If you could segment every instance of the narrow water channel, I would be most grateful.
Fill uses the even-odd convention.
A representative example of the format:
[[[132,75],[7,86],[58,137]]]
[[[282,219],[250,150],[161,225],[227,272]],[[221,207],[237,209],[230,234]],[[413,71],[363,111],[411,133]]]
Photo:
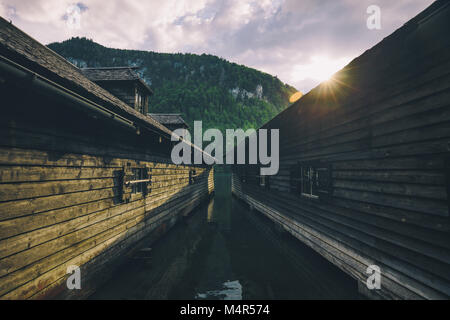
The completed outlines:
[[[159,240],[146,249],[128,260],[112,277],[109,282],[92,295],[90,299],[359,299],[356,282],[323,258],[291,236],[278,230],[272,222],[257,212],[249,210],[247,206],[231,196],[231,179],[229,173],[215,172],[215,197],[207,204],[203,205],[178,224]]]

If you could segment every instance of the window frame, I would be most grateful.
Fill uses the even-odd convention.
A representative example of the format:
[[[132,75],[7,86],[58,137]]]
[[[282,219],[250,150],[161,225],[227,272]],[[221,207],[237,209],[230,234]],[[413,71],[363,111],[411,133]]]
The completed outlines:
[[[450,212],[450,156],[448,156],[444,158],[444,173],[446,182],[447,200],[448,211]],[[450,220],[450,215],[449,218]]]
[[[149,194],[152,182],[152,176],[151,171],[153,170],[146,165],[140,166],[131,166],[131,163],[127,163],[127,165],[123,167],[123,172],[120,176],[122,177],[122,190],[119,192],[122,198],[122,202],[129,202],[140,197],[145,197]]]
[[[196,173],[196,169],[192,168],[190,168],[189,171],[189,185],[193,185],[195,183]]]
[[[260,187],[266,189],[270,189],[270,176],[268,175],[264,175],[258,174],[260,175],[256,175],[256,184]]]
[[[146,168],[138,167],[134,168],[132,168],[133,176],[134,181],[144,180],[145,178],[145,172],[144,172]],[[135,183],[131,185],[132,189],[131,194],[136,194],[143,193],[143,184],[147,182],[138,182],[140,183]]]
[[[332,172],[331,164],[318,161],[313,161],[299,162],[291,167],[290,178],[290,182],[291,192],[297,193],[304,198],[314,200],[318,200],[324,197],[332,195],[333,190],[332,185]]]
[[[259,177],[259,186],[262,187],[266,187],[267,180],[266,177],[267,176],[261,175]]]
[[[313,199],[319,199],[319,195],[317,192],[317,190],[314,185],[317,179],[317,175],[318,173],[315,167],[311,165],[307,165],[303,164],[300,169],[301,174],[300,175],[300,192],[301,196]],[[303,173],[307,173],[307,179],[305,179],[306,175]]]

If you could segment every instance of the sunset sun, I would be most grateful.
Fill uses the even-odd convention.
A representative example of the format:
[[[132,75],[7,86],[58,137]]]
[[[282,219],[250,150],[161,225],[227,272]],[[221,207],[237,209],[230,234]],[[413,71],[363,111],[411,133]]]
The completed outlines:
[[[308,64],[304,64],[296,65],[293,70],[293,76],[299,81],[307,79],[311,79],[320,82],[325,81],[331,78],[334,73],[335,73],[345,66],[348,62],[348,58],[340,58],[334,59],[327,56],[313,56]]]

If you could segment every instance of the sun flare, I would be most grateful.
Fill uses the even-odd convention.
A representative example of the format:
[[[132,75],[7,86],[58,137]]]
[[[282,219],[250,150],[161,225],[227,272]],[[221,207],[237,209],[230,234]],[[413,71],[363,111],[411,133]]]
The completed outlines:
[[[303,95],[303,93],[299,91],[296,92],[290,96],[289,101],[291,103],[293,103],[300,99]]]
[[[344,67],[348,62],[347,58],[332,59],[326,56],[313,56],[309,64],[296,65],[293,70],[294,78],[299,81],[307,79],[312,79],[321,82],[330,79],[333,75],[335,73]]]

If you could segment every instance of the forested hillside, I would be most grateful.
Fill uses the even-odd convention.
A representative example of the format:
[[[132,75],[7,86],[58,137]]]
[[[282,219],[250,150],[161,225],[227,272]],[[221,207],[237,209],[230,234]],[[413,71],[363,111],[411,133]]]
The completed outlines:
[[[278,78],[251,68],[233,63],[212,55],[180,54],[171,54],[132,50],[110,49],[85,38],[73,38],[64,42],[48,44],[50,48],[80,67],[138,66],[140,74],[155,92],[150,101],[150,113],[181,113],[191,127],[194,120],[202,120],[204,129],[212,127],[221,129],[232,128],[257,128],[272,118],[289,105],[289,96],[296,92],[295,88],[281,82]]]

